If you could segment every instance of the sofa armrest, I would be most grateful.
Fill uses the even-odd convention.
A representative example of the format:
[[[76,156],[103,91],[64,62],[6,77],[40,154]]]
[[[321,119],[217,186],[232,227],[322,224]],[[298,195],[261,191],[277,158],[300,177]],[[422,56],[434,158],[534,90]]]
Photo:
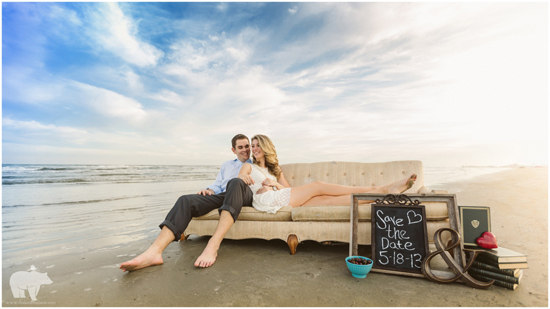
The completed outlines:
[[[431,190],[424,186],[420,188],[418,192],[420,194],[448,194],[448,191],[446,190]]]

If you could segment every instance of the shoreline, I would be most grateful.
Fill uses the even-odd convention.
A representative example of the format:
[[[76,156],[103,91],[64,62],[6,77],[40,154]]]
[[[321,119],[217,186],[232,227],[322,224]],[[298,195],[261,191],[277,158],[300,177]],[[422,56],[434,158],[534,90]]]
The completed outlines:
[[[375,307],[396,306],[465,306],[469,307],[508,306],[548,306],[548,169],[527,167],[479,176],[469,180],[446,184],[441,188],[457,195],[458,205],[491,206],[492,230],[501,246],[527,254],[529,266],[519,287],[514,291],[494,286],[486,290],[473,289],[461,283],[437,284],[424,279],[374,273],[370,273],[366,279],[356,279],[351,276],[344,263],[349,247],[347,243],[322,244],[308,240],[299,245],[296,255],[290,255],[286,243],[278,240],[224,240],[218,254],[218,259],[212,267],[199,270],[192,265],[208,241],[208,237],[191,236],[187,241],[170,244],[163,255],[164,264],[125,274],[117,266],[146,249],[154,240],[159,230],[152,227],[145,237],[102,250],[86,252],[70,252],[37,257],[17,265],[3,263],[3,306],[10,306],[193,306],[294,306],[330,306],[343,307],[352,306]],[[39,272],[47,272],[53,283],[41,287],[36,304],[29,304],[30,299],[13,299],[9,284],[10,275],[17,271],[29,269],[30,264],[35,265]],[[370,246],[360,246],[360,254],[369,254]],[[86,246],[86,240],[79,245]]]

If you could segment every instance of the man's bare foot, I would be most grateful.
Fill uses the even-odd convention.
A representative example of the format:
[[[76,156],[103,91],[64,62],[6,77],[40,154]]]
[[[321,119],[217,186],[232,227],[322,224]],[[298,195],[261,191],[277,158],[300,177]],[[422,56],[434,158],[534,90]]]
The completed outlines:
[[[214,249],[207,246],[202,253],[197,259],[195,263],[194,262],[194,266],[203,268],[210,267],[216,260],[217,254],[217,250]]]
[[[387,188],[388,193],[402,193],[411,188],[414,184],[417,178],[417,174],[413,174],[409,177],[389,185]]]
[[[132,271],[151,266],[163,264],[162,255],[152,251],[148,250],[135,258],[129,261],[122,263],[119,268],[125,271]]]

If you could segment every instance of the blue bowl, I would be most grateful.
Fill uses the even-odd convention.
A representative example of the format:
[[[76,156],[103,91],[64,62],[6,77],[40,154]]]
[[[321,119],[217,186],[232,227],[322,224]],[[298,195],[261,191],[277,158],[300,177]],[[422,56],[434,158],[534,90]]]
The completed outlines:
[[[348,268],[351,272],[353,277],[360,278],[365,278],[372,268],[373,264],[372,260],[366,257],[358,256],[350,256],[346,258],[346,263]],[[349,262],[349,260],[355,258],[360,258],[365,259],[369,261],[371,261],[371,263],[367,265],[360,265],[354,264]]]

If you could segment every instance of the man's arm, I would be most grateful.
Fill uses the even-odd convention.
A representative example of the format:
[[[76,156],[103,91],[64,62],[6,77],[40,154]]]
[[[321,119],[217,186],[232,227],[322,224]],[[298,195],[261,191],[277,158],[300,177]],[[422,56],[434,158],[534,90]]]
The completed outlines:
[[[206,195],[219,194],[223,191],[222,190],[221,185],[223,180],[223,176],[225,169],[226,163],[223,163],[221,167],[216,179],[214,183],[206,188],[206,189],[202,190],[196,194]]]

